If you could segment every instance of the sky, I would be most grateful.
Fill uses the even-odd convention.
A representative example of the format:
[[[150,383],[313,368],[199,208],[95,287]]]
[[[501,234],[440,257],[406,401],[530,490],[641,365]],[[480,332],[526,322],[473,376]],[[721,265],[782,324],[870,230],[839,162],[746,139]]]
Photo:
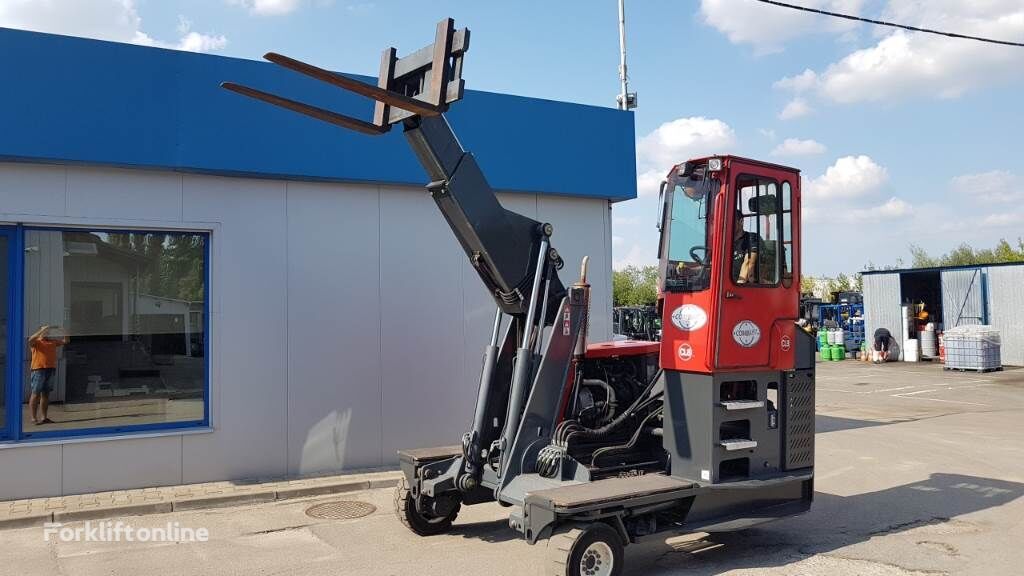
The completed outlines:
[[[626,0],[629,89],[638,93],[636,124],[638,198],[613,206],[613,263],[616,268],[656,263],[657,186],[673,164],[703,155],[736,154],[788,165],[802,170],[804,275],[829,275],[909,262],[911,243],[938,255],[966,242],[980,248],[1024,236],[1024,95],[1024,49],[901,31],[797,12],[746,0]],[[0,27],[20,28],[252,59],[272,50],[340,71],[376,76],[380,50],[393,44],[401,55],[432,41],[434,23],[448,15],[473,31],[464,76],[470,88],[614,108],[618,89],[617,0],[514,1],[193,0],[0,0]],[[1024,0],[791,0],[798,4],[908,24],[1019,42],[1024,41]]]

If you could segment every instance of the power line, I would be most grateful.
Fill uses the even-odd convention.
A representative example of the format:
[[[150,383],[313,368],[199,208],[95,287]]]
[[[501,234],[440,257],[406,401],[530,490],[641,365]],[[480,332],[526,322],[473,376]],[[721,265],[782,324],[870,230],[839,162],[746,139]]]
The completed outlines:
[[[927,33],[962,39],[966,39],[995,44],[1019,47],[1024,47],[1024,43],[1014,42],[981,37],[917,27],[885,21],[876,20],[845,14],[833,12],[771,0],[754,0],[762,3],[844,19],[849,20],[903,29],[911,31]]]

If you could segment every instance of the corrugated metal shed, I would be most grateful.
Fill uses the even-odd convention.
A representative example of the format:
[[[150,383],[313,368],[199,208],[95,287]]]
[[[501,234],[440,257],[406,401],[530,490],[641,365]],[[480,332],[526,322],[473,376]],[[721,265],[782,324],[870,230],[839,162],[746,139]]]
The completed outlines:
[[[1004,364],[1024,366],[1024,292],[1024,265],[1008,267],[992,267],[987,269],[988,281],[987,286],[990,323],[999,329],[1002,343],[1001,356]]]
[[[1007,365],[1024,366],[1024,262],[982,266],[963,266],[927,269],[940,272],[944,328],[985,322],[994,326],[1000,331],[1002,343],[1002,362]],[[868,337],[879,327],[887,327],[898,339],[901,332],[901,304],[903,297],[901,290],[901,276],[908,273],[920,272],[926,269],[909,269],[889,271],[872,271],[864,274],[865,321]]]
[[[866,336],[869,342],[873,342],[873,335],[875,330],[881,327],[887,328],[894,337],[898,341],[902,332],[902,322],[900,276],[898,273],[886,274],[863,275]]]
[[[985,269],[981,268],[967,269],[943,270],[941,274],[941,281],[943,316],[943,321],[946,329],[962,325],[984,324],[986,320],[985,307],[983,296],[983,285],[985,281]]]

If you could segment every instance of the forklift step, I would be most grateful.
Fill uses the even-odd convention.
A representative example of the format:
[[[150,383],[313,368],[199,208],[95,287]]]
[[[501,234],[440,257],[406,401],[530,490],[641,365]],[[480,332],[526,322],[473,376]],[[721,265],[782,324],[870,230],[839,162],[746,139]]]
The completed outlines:
[[[686,491],[695,487],[695,483],[661,474],[648,474],[635,477],[617,477],[541,490],[532,492],[527,495],[527,502],[547,509],[561,511],[612,503],[620,504],[625,500]]]
[[[749,439],[743,439],[735,439],[723,440],[718,443],[728,451],[733,451],[750,449],[754,449],[758,445],[756,441]]]
[[[418,465],[424,463],[447,459],[462,455],[462,449],[461,445],[453,445],[449,446],[431,447],[426,448],[403,450],[398,450],[399,460],[409,462]]]
[[[735,401],[722,401],[720,404],[728,411],[732,411],[752,409],[760,408],[764,407],[764,401],[748,400],[739,400]]]

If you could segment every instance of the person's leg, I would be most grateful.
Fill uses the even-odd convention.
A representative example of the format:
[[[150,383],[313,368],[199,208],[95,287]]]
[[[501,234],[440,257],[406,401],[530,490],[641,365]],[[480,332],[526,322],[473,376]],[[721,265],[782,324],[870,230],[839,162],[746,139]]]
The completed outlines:
[[[54,369],[46,369],[44,373],[42,389],[40,393],[40,402],[41,422],[48,423],[49,421],[48,416],[49,394],[51,390],[51,385],[55,371]]]
[[[29,407],[33,423],[38,423],[37,410],[39,402],[40,390],[42,386],[42,373],[39,369],[30,371],[30,389],[31,393],[29,401]]]
[[[29,405],[31,416],[33,423],[38,423],[37,412],[37,407],[39,399],[39,395],[33,392],[30,396]]]

